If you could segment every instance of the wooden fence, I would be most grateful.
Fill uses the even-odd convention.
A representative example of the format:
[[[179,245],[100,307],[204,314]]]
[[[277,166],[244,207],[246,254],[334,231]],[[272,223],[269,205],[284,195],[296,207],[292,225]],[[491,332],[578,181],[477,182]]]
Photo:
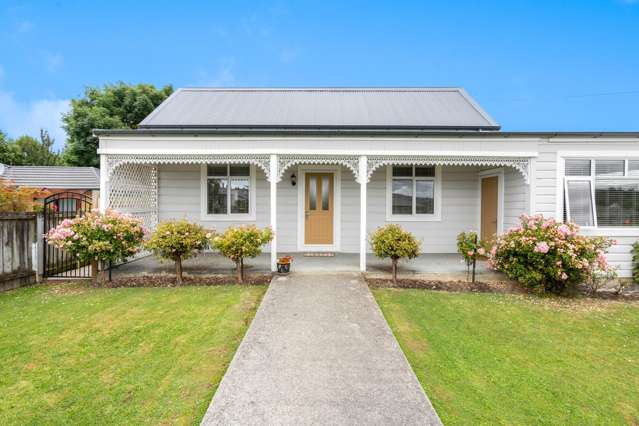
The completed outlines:
[[[38,235],[37,217],[35,213],[0,213],[0,236],[1,240],[0,251],[0,259],[1,263],[0,272],[0,291],[4,290],[8,290],[32,283],[36,280],[36,274],[33,264],[34,260],[32,250],[33,243],[37,243]]]

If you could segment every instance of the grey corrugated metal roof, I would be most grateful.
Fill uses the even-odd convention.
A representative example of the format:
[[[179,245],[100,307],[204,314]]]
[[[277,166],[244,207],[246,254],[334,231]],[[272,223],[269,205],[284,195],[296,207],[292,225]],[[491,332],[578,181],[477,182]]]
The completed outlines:
[[[283,88],[183,88],[176,91],[139,124],[139,128],[204,128],[208,127],[269,128],[390,128],[499,130],[499,125],[461,88]]]
[[[4,165],[4,171],[0,166],[0,177],[11,180],[18,186],[27,186],[35,188],[68,189],[99,189],[99,169],[91,167],[40,166],[14,166]]]

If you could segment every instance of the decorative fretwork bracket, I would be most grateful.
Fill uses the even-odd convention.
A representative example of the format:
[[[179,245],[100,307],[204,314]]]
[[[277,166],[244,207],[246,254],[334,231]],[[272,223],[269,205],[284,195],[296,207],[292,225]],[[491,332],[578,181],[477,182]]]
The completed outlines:
[[[231,154],[129,154],[125,155],[107,155],[108,176],[110,177],[117,168],[124,164],[208,164],[231,163],[231,164],[246,163],[252,164],[263,170],[269,180],[270,180],[269,172],[270,174],[269,165],[270,159],[269,155]]]
[[[511,167],[517,170],[524,177],[526,184],[529,184],[530,174],[530,160],[528,157],[468,156],[439,156],[429,155],[421,156],[416,155],[412,156],[369,156],[367,166],[367,181],[369,181],[374,171],[381,167],[391,165],[428,165],[435,166],[439,165],[460,166],[478,166],[501,167]]]
[[[281,181],[287,169],[295,165],[302,164],[327,164],[338,164],[347,167],[353,174],[358,181],[359,179],[359,173],[358,168],[359,160],[359,156],[323,155],[288,155],[284,154],[279,156],[278,163],[278,173],[277,182]]]

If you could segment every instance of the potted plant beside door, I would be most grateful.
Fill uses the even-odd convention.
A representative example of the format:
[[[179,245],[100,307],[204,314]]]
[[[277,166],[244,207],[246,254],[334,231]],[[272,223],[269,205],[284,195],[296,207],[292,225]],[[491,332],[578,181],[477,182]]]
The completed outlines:
[[[291,262],[293,258],[292,256],[284,256],[277,259],[277,267],[278,273],[288,273],[290,272],[290,268]]]

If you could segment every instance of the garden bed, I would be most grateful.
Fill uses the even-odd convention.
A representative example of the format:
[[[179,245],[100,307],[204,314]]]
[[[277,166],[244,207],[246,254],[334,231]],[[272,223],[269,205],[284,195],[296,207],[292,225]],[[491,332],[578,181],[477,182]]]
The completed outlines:
[[[175,275],[167,274],[141,274],[139,275],[134,275],[118,277],[109,282],[106,282],[101,286],[109,288],[130,287],[167,287],[200,286],[214,286],[234,284],[241,285],[268,285],[273,277],[269,274],[246,274],[243,284],[237,284],[235,276],[223,274],[211,275],[184,275],[182,285],[176,284],[176,279]]]
[[[486,282],[476,281],[475,283],[459,280],[442,280],[411,278],[401,278],[395,283],[389,278],[365,277],[367,284],[372,288],[399,288],[422,289],[436,290],[454,292],[469,292],[492,293],[501,293],[524,294],[528,291],[516,284],[508,282]]]
[[[441,280],[417,278],[401,278],[394,284],[391,278],[365,277],[367,284],[372,288],[392,288],[415,289],[424,289],[440,291],[457,292],[492,293],[511,294],[531,294],[531,291],[514,282],[503,281],[495,282],[487,282],[477,281],[473,283],[461,280]],[[603,289],[592,295],[585,286],[580,286],[574,294],[566,295],[574,297],[576,296],[612,300],[639,300],[639,291],[627,291],[619,295],[613,291]]]

